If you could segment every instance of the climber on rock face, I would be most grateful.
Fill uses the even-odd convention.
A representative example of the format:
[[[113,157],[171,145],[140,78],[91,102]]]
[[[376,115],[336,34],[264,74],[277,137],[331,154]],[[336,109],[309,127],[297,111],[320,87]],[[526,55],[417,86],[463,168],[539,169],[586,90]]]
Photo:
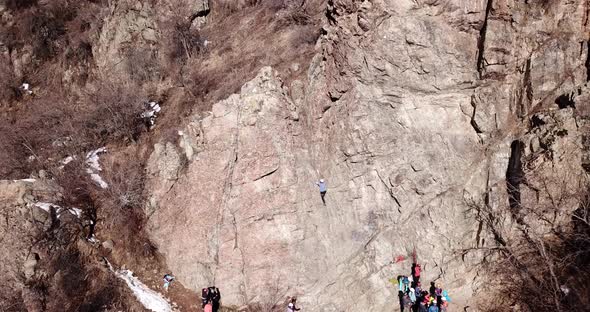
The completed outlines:
[[[175,278],[170,274],[165,274],[163,278],[164,282],[164,283],[163,287],[165,291],[168,291],[168,289],[170,285]]]
[[[296,298],[292,298],[289,303],[287,308],[287,312],[293,312],[301,310],[301,309],[296,307],[296,303],[297,299]]]
[[[325,198],[326,193],[327,191],[327,187],[325,182],[324,179],[321,179],[315,184],[320,187],[319,188],[321,199],[324,205],[326,205]]]

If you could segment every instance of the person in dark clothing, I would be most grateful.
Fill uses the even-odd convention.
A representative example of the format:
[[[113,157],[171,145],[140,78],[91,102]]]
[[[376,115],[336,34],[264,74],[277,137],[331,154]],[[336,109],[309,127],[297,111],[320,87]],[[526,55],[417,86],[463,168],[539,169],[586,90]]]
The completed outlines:
[[[422,292],[418,289],[415,289],[416,300],[415,301],[412,307],[412,311],[414,312],[418,312],[419,308],[420,308],[420,304],[423,300],[423,296]]]
[[[202,308],[206,307],[205,306],[209,301],[209,288],[202,288],[201,298],[202,304]]]
[[[403,312],[404,310],[404,292],[400,290],[398,293],[399,300],[400,304],[400,311]]]
[[[440,284],[437,284],[435,288],[435,290],[437,301],[437,306],[439,309],[440,310],[442,302],[442,289]]]
[[[289,312],[293,312],[301,310],[301,309],[296,307],[296,298],[292,298],[289,304],[288,303],[287,311]]]
[[[221,295],[220,294],[219,288],[215,287],[216,286],[212,286],[208,288],[209,292],[209,295],[210,301],[212,304],[213,312],[217,312],[219,310],[220,306]]]
[[[319,188],[321,199],[324,205],[326,205],[325,198],[325,196],[327,191],[327,187],[325,181],[322,179],[320,179],[318,183],[317,181],[316,184]]]
[[[436,290],[435,283],[433,282],[431,282],[431,286],[430,287],[429,292],[431,296],[436,297]]]

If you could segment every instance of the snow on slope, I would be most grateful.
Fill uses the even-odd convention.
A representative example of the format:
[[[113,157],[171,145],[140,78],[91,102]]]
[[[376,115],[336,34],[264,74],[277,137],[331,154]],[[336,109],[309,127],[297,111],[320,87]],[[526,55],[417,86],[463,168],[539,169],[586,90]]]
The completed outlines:
[[[155,291],[151,289],[144,284],[137,278],[133,276],[133,272],[126,270],[116,270],[118,271],[113,271],[118,277],[124,280],[132,291],[135,296],[144,307],[152,311],[157,312],[172,312],[173,310],[171,306],[168,302],[162,295]]]
[[[108,188],[108,183],[104,181],[98,173],[103,170],[102,169],[99,163],[99,154],[106,153],[106,147],[101,147],[101,148],[94,150],[90,152],[86,155],[86,163],[89,167],[87,170],[87,172],[90,176],[92,180],[96,182],[100,187],[104,189]]]

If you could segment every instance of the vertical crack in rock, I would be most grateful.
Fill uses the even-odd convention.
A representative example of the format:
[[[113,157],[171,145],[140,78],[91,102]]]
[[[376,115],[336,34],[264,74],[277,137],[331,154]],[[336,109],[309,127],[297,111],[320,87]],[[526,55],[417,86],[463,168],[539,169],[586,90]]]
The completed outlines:
[[[237,224],[235,215],[230,208],[230,212],[232,216],[232,223],[234,230],[234,250],[236,249],[239,251],[241,259],[240,274],[241,272],[242,277],[240,289],[241,290],[244,302],[248,302],[249,300],[248,294],[246,290],[247,288],[245,283],[246,281],[245,267],[246,267],[245,263],[245,259],[243,250],[239,247],[239,245],[238,241],[239,241]]]
[[[208,7],[207,9],[199,11],[196,13],[192,14],[190,19],[191,23],[197,18],[199,17],[203,17],[207,16],[210,12],[210,10]]]
[[[555,102],[561,110],[569,107],[576,109],[576,105],[574,95],[573,93],[565,93],[556,98]]]
[[[471,104],[472,108],[473,106],[473,111],[470,117],[471,118],[470,123],[473,128],[477,134],[479,134],[483,133],[483,132],[479,126],[477,124],[476,120],[476,116],[477,106],[474,97],[472,97]]]
[[[521,156],[524,149],[524,144],[520,140],[516,140],[511,143],[511,152],[508,167],[506,173],[507,192],[509,199],[509,205],[513,216],[519,221],[518,214],[520,209],[521,199],[520,186],[524,177],[524,173],[522,167]]]
[[[402,207],[399,201],[393,192],[392,188],[388,186],[386,182],[384,180],[380,175],[378,171],[378,170],[375,169],[375,174],[376,172],[377,176],[385,188],[387,189],[390,196],[398,206],[398,211],[401,215],[401,207]]]
[[[518,104],[516,108],[516,113],[518,118],[522,119],[526,117],[528,113],[528,109],[532,103],[533,99],[533,94],[531,78],[531,60],[529,57],[525,65],[523,81],[523,86],[521,92],[519,92],[518,100]]]
[[[327,7],[325,15],[328,20],[332,25],[336,25],[337,23],[336,16],[338,15],[337,10],[334,4],[334,2],[333,0],[329,0],[327,4]]]
[[[586,72],[586,81],[590,81],[590,41],[587,41],[586,44],[586,58],[585,62]]]
[[[482,217],[482,213],[481,209],[478,209],[477,212],[477,218],[476,218],[479,222],[477,231],[476,236],[476,246],[478,247],[482,246],[483,247],[485,243],[485,238],[483,239],[482,240],[481,235],[483,228],[484,222]],[[488,169],[486,175],[486,183],[484,197],[484,203],[485,207],[490,207],[490,172],[489,163],[488,165]]]
[[[239,145],[240,129],[241,109],[238,105],[238,111],[236,119],[236,129],[232,144],[233,155],[228,164],[228,169],[224,184],[224,187],[222,196],[222,200],[218,209],[217,219],[215,231],[216,249],[214,256],[214,260],[216,264],[215,271],[219,268],[219,263],[220,235],[221,228],[224,222],[224,213],[227,209],[227,205],[231,196],[235,167],[238,160]],[[217,275],[214,271],[213,278],[214,285],[215,284]],[[237,238],[237,233],[235,233],[235,234]]]
[[[526,63],[525,74],[524,79],[525,85],[526,105],[526,110],[522,112],[524,113],[523,117],[527,115],[528,113],[528,108],[532,105],[533,101],[533,90],[531,78],[531,60],[532,59],[528,58]]]
[[[484,67],[484,54],[486,35],[487,27],[488,23],[489,15],[492,9],[493,4],[493,0],[488,0],[486,6],[485,17],[480,31],[477,45],[478,49],[477,70],[479,74],[479,78],[482,79]]]

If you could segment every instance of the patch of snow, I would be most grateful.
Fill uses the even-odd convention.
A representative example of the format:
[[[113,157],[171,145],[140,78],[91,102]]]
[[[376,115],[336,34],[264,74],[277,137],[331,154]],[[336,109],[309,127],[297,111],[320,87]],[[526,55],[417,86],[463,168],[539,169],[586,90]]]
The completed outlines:
[[[31,178],[27,178],[25,179],[13,180],[13,182],[25,182],[32,183],[36,181],[36,179]]]
[[[98,184],[101,188],[105,189],[108,188],[108,183],[102,179],[102,177],[97,173],[103,170],[102,169],[99,163],[99,155],[108,151],[105,146],[87,153],[86,158],[86,163],[89,167],[86,171],[90,176],[93,181]]]
[[[180,130],[178,132],[179,137],[180,136],[184,136],[184,132]]]
[[[144,118],[148,118],[154,116],[155,112],[151,110],[147,111],[141,114],[143,115],[140,115]]]
[[[47,212],[48,213],[50,213],[51,209],[53,206],[59,219],[62,216],[64,212],[67,212],[77,217],[77,218],[81,218],[82,216],[82,210],[78,208],[67,208],[65,209],[58,205],[51,203],[41,202],[37,202],[33,205]]]
[[[71,136],[65,136],[67,137],[62,137],[58,138],[52,142],[52,146],[55,147],[64,147],[69,145],[72,141],[73,140]]]
[[[159,113],[161,109],[158,103],[151,101],[153,102],[149,102],[149,105],[152,110],[156,113]]]
[[[96,171],[102,171],[102,169],[99,163],[99,155],[107,152],[106,147],[102,147],[95,150],[88,152],[86,156],[86,162],[89,166],[91,168]]]
[[[77,158],[75,157],[77,156],[69,156],[65,158],[60,162],[64,165],[67,165],[68,164]]]
[[[100,243],[100,241],[96,238],[94,234],[89,238],[87,238],[87,241],[94,244],[96,243]]]
[[[30,89],[30,84],[29,84],[25,82],[21,85],[21,87],[20,88],[26,93],[30,95],[31,94],[34,92]]]
[[[151,101],[146,104],[146,109],[141,115],[141,117],[145,119],[148,124],[149,122],[150,130],[155,125],[156,117],[157,119],[157,114],[161,111],[161,107],[160,106],[157,102]]]
[[[127,285],[132,291],[135,296],[139,301],[145,308],[155,312],[172,312],[173,310],[171,306],[167,300],[159,293],[151,289],[141,282],[138,278],[133,276],[133,272],[126,270],[118,270],[113,272],[120,278],[125,281]],[[112,266],[109,265],[112,271]]]
[[[82,210],[78,208],[71,208],[67,209],[67,211],[79,218],[83,217],[82,216]]]
[[[55,209],[59,209],[62,208],[58,206],[50,203],[38,202],[33,205],[49,213],[52,206],[57,208]]]
[[[102,178],[99,174],[93,173],[92,172],[89,168],[87,171],[90,175],[91,179],[96,183],[102,188],[104,189],[108,188],[108,183],[102,179]]]
[[[61,170],[63,170],[65,166],[74,160],[78,158],[74,155],[75,156],[68,156],[60,161],[61,165],[58,168]]]

